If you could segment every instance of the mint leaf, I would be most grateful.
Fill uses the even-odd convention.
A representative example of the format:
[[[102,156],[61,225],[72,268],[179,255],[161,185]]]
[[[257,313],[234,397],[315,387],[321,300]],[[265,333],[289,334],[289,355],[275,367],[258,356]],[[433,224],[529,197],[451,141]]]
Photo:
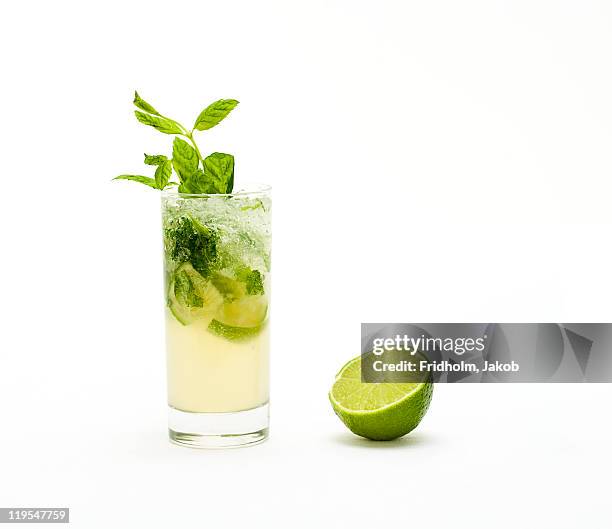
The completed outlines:
[[[178,189],[179,193],[196,194],[206,193],[206,180],[204,174],[202,170],[198,168],[192,176],[185,180],[181,182]]]
[[[220,99],[207,107],[202,111],[196,120],[193,128],[201,131],[203,130],[207,130],[215,126],[219,123],[237,106],[239,102],[233,99]]]
[[[195,270],[199,272],[202,276],[207,277],[216,266],[218,259],[217,255],[218,235],[213,229],[206,226],[189,216],[185,215],[174,219],[169,223],[164,231],[164,245],[166,253],[174,262],[179,263],[190,262]]]
[[[148,165],[157,166],[161,165],[163,162],[167,160],[167,157],[163,155],[149,155],[145,153],[144,156],[144,163]]]
[[[248,275],[246,281],[247,293],[251,295],[264,294],[263,279],[261,273],[257,270],[252,270]]]
[[[191,187],[189,183],[190,182],[183,182],[178,186],[177,190],[179,193],[188,194],[193,194],[194,192]]]
[[[159,112],[151,105],[142,99],[139,95],[137,91],[135,91],[134,99],[133,101],[134,105],[148,113],[153,115],[160,116]]]
[[[135,115],[138,121],[146,125],[151,126],[163,133],[168,134],[181,134],[184,132],[177,123],[167,118],[147,114],[139,111],[135,111]]]
[[[162,164],[158,166],[155,172],[155,180],[158,189],[164,189],[168,182],[172,174],[172,162],[169,160],[165,160]]]
[[[197,171],[199,163],[199,158],[194,148],[181,138],[175,137],[173,142],[172,163],[178,175],[181,182],[188,180]]]
[[[141,183],[153,188],[159,189],[156,180],[152,178],[146,176],[136,175],[121,175],[114,178],[114,180],[129,180]]]
[[[259,270],[253,269],[246,267],[240,267],[235,272],[237,279],[245,283],[247,294],[252,295],[264,294],[263,277]]]
[[[164,189],[167,189],[174,186],[178,186],[179,184],[177,182],[169,181],[164,187]]]
[[[204,167],[204,174],[206,178],[206,189],[201,192],[210,193],[219,193],[224,194],[231,193],[233,188],[234,176],[234,157],[229,154],[215,152],[204,159],[203,163]]]

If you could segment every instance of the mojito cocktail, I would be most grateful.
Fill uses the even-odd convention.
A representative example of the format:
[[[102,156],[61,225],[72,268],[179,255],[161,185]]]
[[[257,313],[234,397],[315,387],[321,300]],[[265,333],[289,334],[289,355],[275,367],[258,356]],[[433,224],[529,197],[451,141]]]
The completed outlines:
[[[267,187],[255,191],[224,195],[181,194],[174,191],[163,192],[162,205],[165,272],[166,324],[169,419],[170,438],[175,442],[192,446],[230,446],[255,443],[267,436],[269,391],[270,229],[270,215],[271,203]]]
[[[229,447],[253,444],[266,439],[268,431],[270,274],[270,194],[267,186],[234,192],[235,160],[232,154],[217,152],[204,156],[195,139],[196,132],[209,130],[227,118],[240,102],[234,99],[220,99],[203,108],[190,128],[163,114],[135,91],[133,102],[136,108],[134,115],[139,122],[173,138],[171,154],[144,154],[144,163],[155,174],[121,174],[114,179],[135,182],[161,192],[164,252],[166,338],[170,440],[178,444],[193,447]]]

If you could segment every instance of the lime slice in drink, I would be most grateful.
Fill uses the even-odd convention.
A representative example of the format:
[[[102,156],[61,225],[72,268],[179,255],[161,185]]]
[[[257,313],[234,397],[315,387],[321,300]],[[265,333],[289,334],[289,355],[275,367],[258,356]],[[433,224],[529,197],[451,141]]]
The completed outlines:
[[[231,275],[225,272],[216,272],[211,279],[213,283],[226,300],[232,301],[232,300],[241,298],[247,294],[247,291],[245,283],[238,280]]]
[[[361,357],[357,357],[345,364],[338,374],[329,395],[330,401],[335,412],[345,425],[355,434],[373,440],[392,440],[407,434],[417,426],[427,411],[432,397],[433,387],[432,382],[396,383],[362,383],[361,378]]]
[[[177,320],[184,325],[188,325],[197,320],[212,319],[223,303],[223,297],[211,282],[206,280],[194,269],[190,263],[184,263],[178,267],[173,276],[169,286],[168,303],[170,310]]]
[[[224,303],[209,326],[210,331],[231,340],[240,340],[249,338],[259,333],[265,324],[268,309],[268,305],[266,297],[261,295],[248,295],[239,299],[229,302]]]

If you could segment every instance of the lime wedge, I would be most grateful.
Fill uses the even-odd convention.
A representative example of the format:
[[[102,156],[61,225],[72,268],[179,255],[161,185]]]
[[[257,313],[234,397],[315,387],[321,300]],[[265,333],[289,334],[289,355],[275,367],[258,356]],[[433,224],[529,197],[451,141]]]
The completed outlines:
[[[215,317],[216,320],[225,325],[237,327],[256,327],[261,325],[265,320],[267,313],[268,303],[266,297],[261,295],[248,295],[236,300],[224,304],[219,312]]]
[[[227,273],[225,272],[216,272],[212,277],[212,281],[215,286],[226,299],[229,300],[239,299],[247,294],[244,282],[239,281]]]
[[[373,440],[391,440],[402,436],[410,432],[418,425],[428,409],[432,395],[434,385],[430,382],[400,383],[362,383],[361,378],[361,357],[357,357],[345,364],[338,374],[329,395],[330,401],[335,412],[345,425],[355,434]]]
[[[258,334],[265,324],[267,314],[268,306],[267,298],[262,295],[248,295],[236,300],[224,303],[209,326],[210,331],[231,340],[243,340]]]
[[[223,297],[211,282],[205,279],[188,263],[183,263],[175,272],[169,286],[168,297],[168,306],[175,318],[183,325],[188,325],[197,320],[212,319],[223,303]]]
[[[264,325],[253,327],[241,327],[229,326],[221,323],[217,320],[213,319],[207,328],[212,333],[232,341],[239,341],[246,340],[255,336],[261,331]]]

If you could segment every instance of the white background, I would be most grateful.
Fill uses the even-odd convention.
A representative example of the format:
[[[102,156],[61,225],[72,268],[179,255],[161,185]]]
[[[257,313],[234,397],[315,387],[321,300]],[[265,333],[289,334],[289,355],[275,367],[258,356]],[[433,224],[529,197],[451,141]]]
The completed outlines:
[[[359,323],[367,321],[610,321],[612,122],[612,4],[604,1],[456,1],[160,2],[5,1],[0,8],[2,196],[2,322],[0,378],[0,506],[69,506],[75,527],[372,527],[389,523],[399,527],[610,528],[609,494],[612,385],[437,385],[430,411],[417,430],[401,441],[379,445],[354,438],[332,414],[326,395],[338,367],[359,351]],[[219,150],[237,155],[237,183],[266,182],[274,186],[274,300],[271,439],[247,450],[201,452],[171,446],[166,439],[159,199],[155,191],[129,182],[109,182],[117,174],[143,171],[142,152],[169,152],[171,139],[137,123],[131,113],[134,88],[161,111],[189,124],[205,105],[218,98],[238,98],[242,103],[224,124],[197,137],[204,152]]]

